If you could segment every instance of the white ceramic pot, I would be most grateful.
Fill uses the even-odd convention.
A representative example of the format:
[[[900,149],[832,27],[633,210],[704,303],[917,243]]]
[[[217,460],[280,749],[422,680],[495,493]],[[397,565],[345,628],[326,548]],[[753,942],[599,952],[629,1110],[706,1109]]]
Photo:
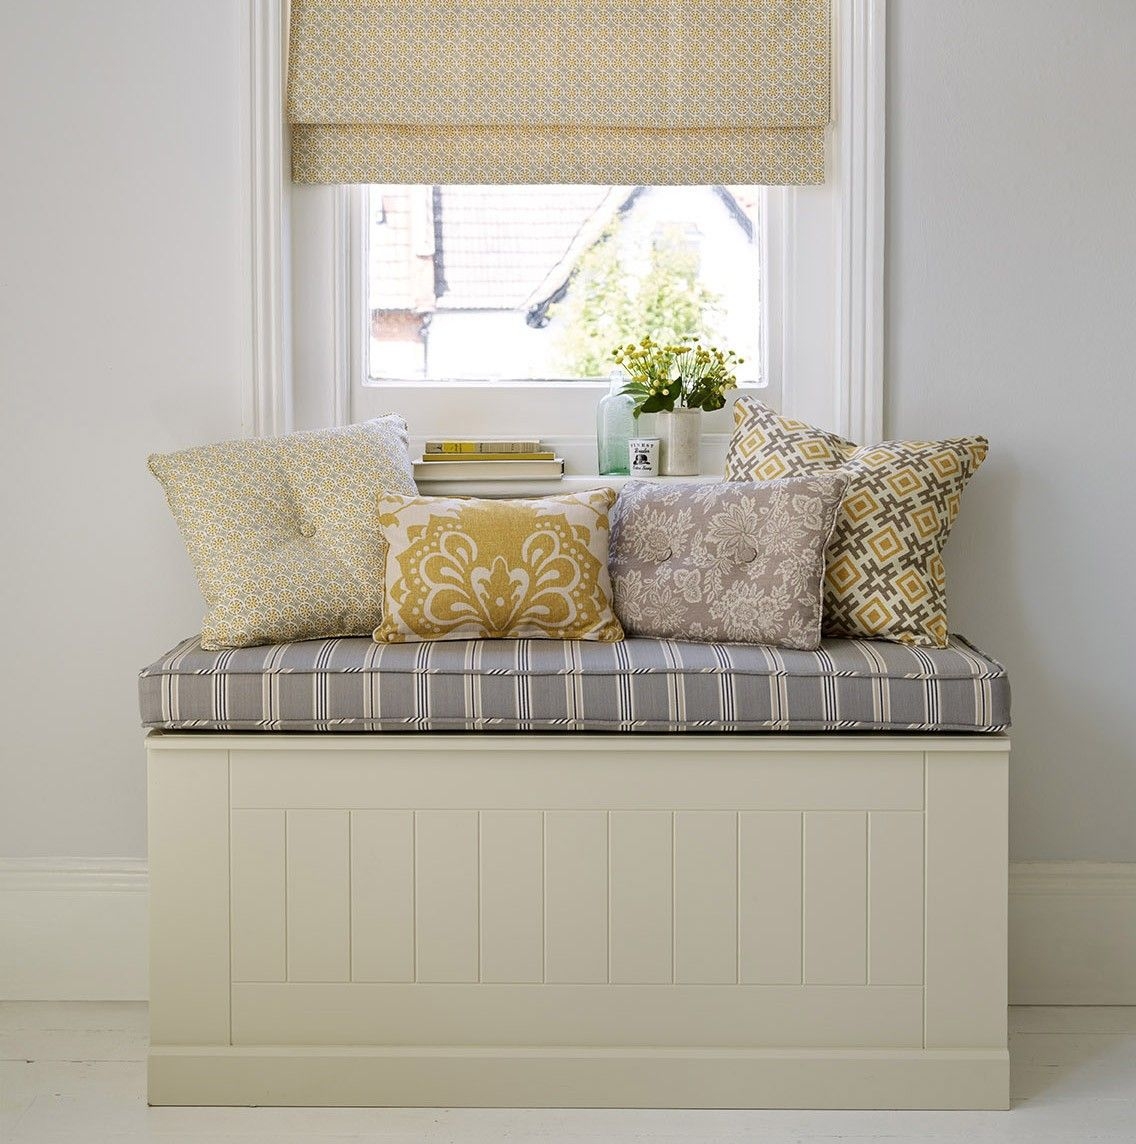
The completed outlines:
[[[676,476],[697,475],[700,471],[700,444],[702,425],[702,410],[677,407],[671,412],[661,412],[656,415],[657,434],[660,439],[660,470],[662,474]]]

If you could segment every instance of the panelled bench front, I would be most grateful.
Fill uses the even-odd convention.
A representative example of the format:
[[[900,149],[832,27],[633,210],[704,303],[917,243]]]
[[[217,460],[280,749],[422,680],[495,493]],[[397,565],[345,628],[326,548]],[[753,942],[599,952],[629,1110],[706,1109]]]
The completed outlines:
[[[827,641],[816,654],[631,639],[619,645],[483,642],[383,647],[362,639],[208,653],[189,640],[143,672],[141,687],[149,756],[152,922],[150,1100],[153,1104],[285,1104],[1003,1108],[1009,1103],[1006,1040],[1006,821],[1009,697],[1003,669],[959,639],[940,652],[867,641]]]

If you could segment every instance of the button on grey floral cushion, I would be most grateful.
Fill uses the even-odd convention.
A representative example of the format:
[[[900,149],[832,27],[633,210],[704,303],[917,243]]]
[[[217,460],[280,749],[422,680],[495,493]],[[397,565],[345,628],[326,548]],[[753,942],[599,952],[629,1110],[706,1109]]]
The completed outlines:
[[[804,650],[813,650],[820,644],[825,551],[848,480],[837,473],[769,481],[675,484],[638,481],[626,483],[612,511],[610,565],[616,613],[628,635],[725,643],[759,643]]]

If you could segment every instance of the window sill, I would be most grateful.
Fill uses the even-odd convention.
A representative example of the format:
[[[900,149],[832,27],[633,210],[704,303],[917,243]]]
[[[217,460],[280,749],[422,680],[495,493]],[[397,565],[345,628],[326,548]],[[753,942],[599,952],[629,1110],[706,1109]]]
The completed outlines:
[[[421,494],[433,496],[470,496],[496,498],[542,496],[580,492],[598,488],[610,487],[618,491],[628,480],[648,480],[658,483],[703,483],[719,481],[723,478],[716,473],[704,473],[696,476],[665,476],[644,478],[614,475],[582,474],[567,475],[560,479],[459,481],[435,480],[417,481]]]

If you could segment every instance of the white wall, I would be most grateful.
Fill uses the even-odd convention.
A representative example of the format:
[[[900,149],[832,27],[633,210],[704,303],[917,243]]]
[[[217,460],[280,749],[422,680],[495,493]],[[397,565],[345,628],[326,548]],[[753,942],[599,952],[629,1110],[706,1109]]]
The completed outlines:
[[[143,758],[135,698],[135,670],[197,625],[202,608],[179,539],[144,463],[147,452],[236,435],[249,354],[244,103],[247,4],[228,0],[0,1],[0,105],[5,111],[0,189],[0,419],[4,544],[0,583],[5,603],[1,692],[0,857],[145,855]],[[985,430],[993,440],[991,458],[970,489],[950,554],[954,621],[1008,661],[1016,685],[1013,846],[1016,858],[1136,860],[1136,764],[1131,726],[1134,624],[1128,584],[1133,563],[1131,426],[1136,422],[1136,133],[1129,119],[1136,104],[1136,6],[1123,0],[1072,6],[1065,0],[986,0],[982,3],[896,0],[889,6],[888,431],[901,436]],[[69,689],[65,718],[53,694]]]
[[[240,392],[250,354],[245,123],[246,4],[225,0],[0,0],[0,427],[0,493],[4,534],[0,587],[3,610],[0,692],[0,856],[145,856],[144,760],[136,701],[136,670],[200,623],[201,605],[183,548],[145,463],[147,453],[240,434]]]
[[[991,439],[991,456],[968,491],[949,554],[951,622],[1005,660],[1014,684],[1011,849],[1015,858],[1136,860],[1136,626],[1133,607],[1136,380],[1136,6],[1129,0],[985,0],[981,3],[899,0],[888,5],[887,358],[887,433],[900,437],[984,431]]]

